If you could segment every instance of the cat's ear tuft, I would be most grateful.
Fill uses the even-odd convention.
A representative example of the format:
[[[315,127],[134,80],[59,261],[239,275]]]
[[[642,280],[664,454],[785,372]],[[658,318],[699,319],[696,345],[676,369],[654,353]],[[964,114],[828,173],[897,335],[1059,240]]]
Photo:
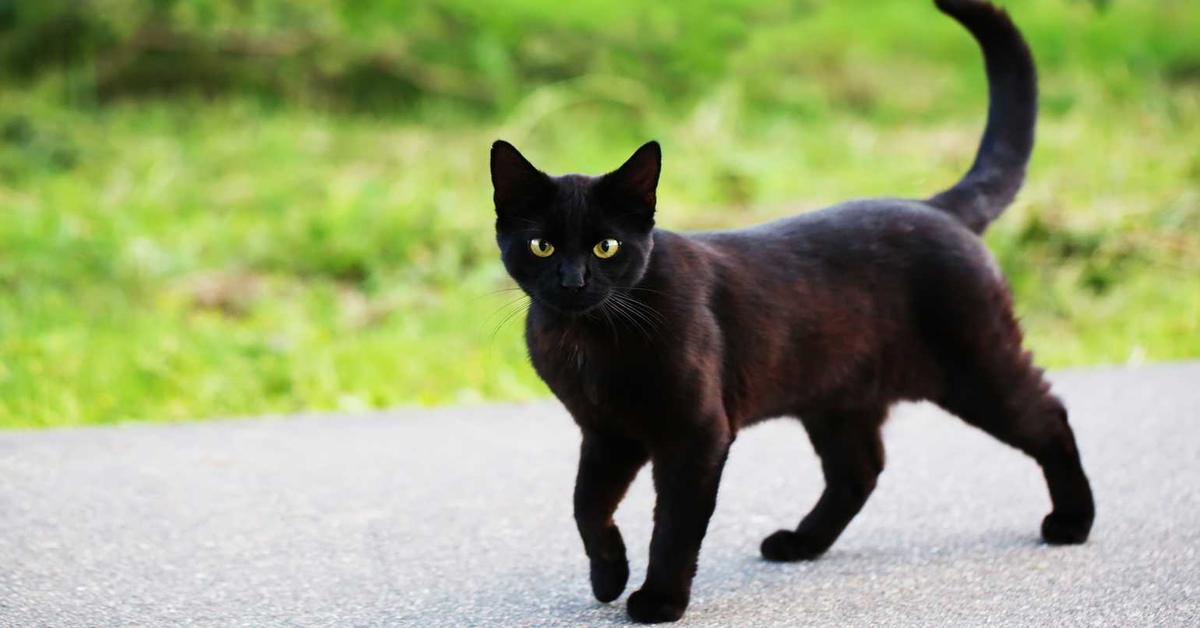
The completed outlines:
[[[609,189],[630,199],[644,204],[652,211],[656,203],[656,190],[661,168],[661,148],[657,141],[650,141],[643,145],[617,170],[605,176],[605,182]]]
[[[521,203],[525,199],[536,195],[544,188],[548,181],[548,177],[531,164],[514,146],[503,140],[496,140],[492,146],[490,156],[490,167],[494,193],[494,200],[497,212]]]

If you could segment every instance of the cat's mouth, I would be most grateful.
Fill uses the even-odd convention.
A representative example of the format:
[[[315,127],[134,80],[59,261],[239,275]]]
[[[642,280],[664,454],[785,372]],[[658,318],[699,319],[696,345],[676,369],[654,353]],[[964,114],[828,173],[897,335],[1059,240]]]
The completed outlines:
[[[584,315],[600,307],[606,299],[606,295],[599,295],[583,292],[572,294],[557,294],[551,299],[540,297],[536,299],[539,303],[560,314],[572,316]]]

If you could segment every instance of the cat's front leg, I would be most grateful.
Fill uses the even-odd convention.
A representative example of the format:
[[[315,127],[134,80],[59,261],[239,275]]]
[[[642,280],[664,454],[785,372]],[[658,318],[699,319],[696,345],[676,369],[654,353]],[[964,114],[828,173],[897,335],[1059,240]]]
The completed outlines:
[[[574,496],[574,510],[576,522],[590,562],[590,577],[594,595],[599,601],[607,603],[616,599],[624,591],[629,575],[625,546],[619,530],[613,520],[613,514],[638,471],[650,457],[644,446],[621,437],[584,430],[579,467]]]
[[[631,619],[641,623],[654,623],[676,621],[682,616],[689,602],[692,579],[696,573],[699,550],[714,508],[720,479],[733,436],[726,429],[709,424],[708,432],[653,452],[653,474],[657,495],[654,529],[651,542],[648,572],[643,587],[630,596],[627,608]]]

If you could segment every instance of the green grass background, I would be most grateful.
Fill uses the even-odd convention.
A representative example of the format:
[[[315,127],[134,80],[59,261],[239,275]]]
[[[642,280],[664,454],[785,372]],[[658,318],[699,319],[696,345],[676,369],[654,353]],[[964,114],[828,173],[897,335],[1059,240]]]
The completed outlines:
[[[952,183],[971,162],[987,104],[980,54],[966,33],[923,0],[581,2],[436,0],[429,2],[171,1],[127,0],[0,2],[0,427],[29,427],[536,398],[548,394],[526,362],[514,294],[494,250],[487,158],[491,140],[506,137],[547,172],[606,172],[651,137],[665,146],[658,223],[672,229],[739,227],[862,195],[925,196]],[[1018,309],[1039,362],[1054,367],[1200,357],[1200,4],[1183,0],[1090,2],[1015,0],[1004,3],[1027,34],[1042,71],[1042,118],[1027,188],[986,237],[1015,288]]]

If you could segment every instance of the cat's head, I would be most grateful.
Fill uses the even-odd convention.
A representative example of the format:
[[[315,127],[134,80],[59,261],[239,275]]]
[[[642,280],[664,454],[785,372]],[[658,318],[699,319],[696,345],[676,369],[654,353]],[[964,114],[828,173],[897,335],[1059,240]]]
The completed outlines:
[[[536,302],[562,314],[581,314],[599,305],[615,290],[632,287],[644,276],[651,252],[657,184],[661,165],[660,145],[653,141],[642,146],[619,169],[599,177],[578,175],[550,176],[537,169],[509,143],[498,140],[491,149],[491,172],[496,213],[496,235],[504,265],[514,280]]]

